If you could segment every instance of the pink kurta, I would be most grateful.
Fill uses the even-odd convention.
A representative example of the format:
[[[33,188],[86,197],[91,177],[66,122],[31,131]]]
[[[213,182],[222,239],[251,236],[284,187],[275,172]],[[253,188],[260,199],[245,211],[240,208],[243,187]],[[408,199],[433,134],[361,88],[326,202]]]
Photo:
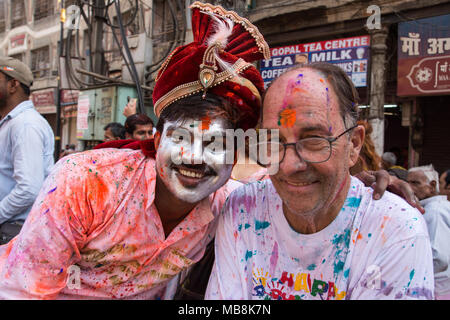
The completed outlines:
[[[202,258],[205,246],[214,236],[217,216],[231,188],[227,185],[199,203],[178,226],[174,228],[166,240],[161,220],[154,203],[156,173],[154,160],[146,157],[139,151],[112,149],[101,149],[71,155],[61,159],[45,182],[20,234],[7,244],[0,247],[0,298],[13,299],[59,299],[108,298],[157,299],[163,296],[168,281],[181,271]]]

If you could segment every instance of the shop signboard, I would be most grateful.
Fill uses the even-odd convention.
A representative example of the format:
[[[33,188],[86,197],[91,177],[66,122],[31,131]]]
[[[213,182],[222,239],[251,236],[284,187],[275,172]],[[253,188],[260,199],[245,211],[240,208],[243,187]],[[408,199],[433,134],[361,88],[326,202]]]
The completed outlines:
[[[443,95],[450,94],[450,14],[412,21],[399,23],[398,30],[398,67],[397,96],[410,96]]]
[[[271,58],[266,60],[261,60],[260,71],[266,88],[272,81],[288,69],[297,64],[312,62],[327,62],[335,64],[342,68],[349,76],[357,88],[367,86],[367,71],[370,54],[370,36],[365,35],[355,37],[300,44],[271,48]]]

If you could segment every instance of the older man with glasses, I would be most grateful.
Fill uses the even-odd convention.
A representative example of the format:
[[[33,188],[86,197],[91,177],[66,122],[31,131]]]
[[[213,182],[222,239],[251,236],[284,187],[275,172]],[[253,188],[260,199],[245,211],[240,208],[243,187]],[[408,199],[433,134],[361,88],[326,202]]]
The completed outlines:
[[[364,127],[356,125],[357,115],[357,93],[350,79],[339,67],[325,63],[316,63],[289,70],[274,82],[268,90],[264,100],[261,129],[279,129],[279,138],[271,136],[258,144],[268,150],[267,157],[258,160],[274,172],[272,167],[278,168],[270,179],[246,185],[233,192],[228,199],[219,222],[215,246],[216,258],[206,295],[210,299],[297,299],[301,300],[320,299],[432,299],[434,286],[431,248],[426,225],[420,213],[400,198],[388,192],[380,200],[374,200],[372,190],[350,175],[349,170],[356,162],[365,137]]]

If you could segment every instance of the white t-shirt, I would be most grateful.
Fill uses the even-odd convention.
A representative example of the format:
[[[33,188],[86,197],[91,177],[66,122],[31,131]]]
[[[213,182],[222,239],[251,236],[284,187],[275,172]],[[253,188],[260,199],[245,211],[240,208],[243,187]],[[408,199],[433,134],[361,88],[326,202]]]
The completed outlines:
[[[450,251],[449,247],[450,241],[450,202],[448,201],[446,196],[435,196],[419,201],[425,210],[424,218],[428,228],[432,249],[434,269],[435,285],[435,293],[436,297],[450,295]]]
[[[396,195],[386,192],[382,199],[377,201],[372,199],[372,188],[367,188],[357,179],[352,177],[345,204],[333,222],[321,231],[313,234],[300,234],[291,228],[282,212],[282,202],[270,179],[249,184],[234,191],[227,200],[218,227],[215,246],[216,259],[206,293],[206,299],[323,299],[433,299],[434,283],[431,247],[426,225],[421,214]]]

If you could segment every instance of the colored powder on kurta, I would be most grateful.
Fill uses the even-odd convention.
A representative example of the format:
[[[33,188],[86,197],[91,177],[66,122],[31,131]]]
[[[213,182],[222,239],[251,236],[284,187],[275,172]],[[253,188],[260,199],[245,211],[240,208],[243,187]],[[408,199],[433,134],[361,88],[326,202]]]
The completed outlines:
[[[58,188],[56,187],[52,189],[47,193],[49,194],[53,192]]]

